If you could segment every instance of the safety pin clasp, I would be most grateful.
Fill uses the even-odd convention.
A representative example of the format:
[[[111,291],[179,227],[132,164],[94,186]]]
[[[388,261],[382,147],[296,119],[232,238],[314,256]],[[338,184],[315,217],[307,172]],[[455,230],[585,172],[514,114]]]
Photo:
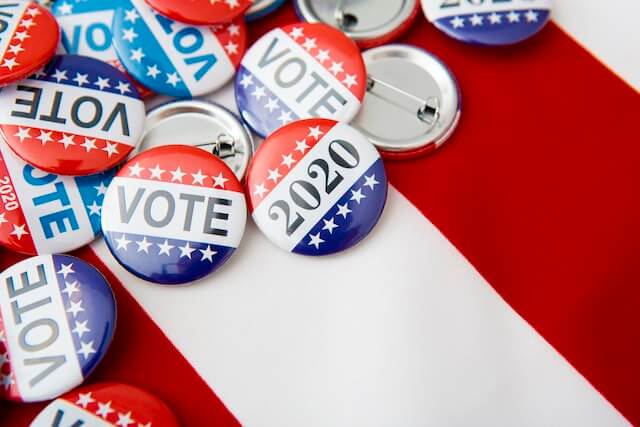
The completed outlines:
[[[235,156],[237,154],[236,147],[236,140],[231,136],[226,133],[220,133],[215,141],[196,144],[195,147],[206,147],[211,146],[211,153],[218,157],[222,159]]]

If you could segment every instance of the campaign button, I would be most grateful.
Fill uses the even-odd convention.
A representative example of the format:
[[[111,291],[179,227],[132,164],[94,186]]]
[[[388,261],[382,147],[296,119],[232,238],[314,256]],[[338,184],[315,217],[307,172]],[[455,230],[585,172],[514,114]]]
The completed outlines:
[[[27,259],[11,267],[0,274],[0,375],[0,398],[20,402],[36,402],[56,398],[81,384],[91,373],[101,361],[111,342],[115,328],[116,312],[115,300],[109,284],[97,269],[80,259],[64,255],[42,255]]]
[[[226,23],[239,17],[251,6],[254,0],[192,0],[188,1],[180,0],[146,0],[147,3],[162,14],[177,21],[193,25],[211,25],[215,24]]]
[[[125,159],[142,137],[144,130],[145,107],[131,81],[121,72],[112,66],[94,58],[72,55],[57,56],[42,70],[30,77],[0,91],[0,127],[9,146],[24,160],[42,170],[61,175],[83,175],[94,174],[114,167]]]
[[[102,225],[106,243],[115,257],[127,270],[145,280],[161,284],[183,284],[197,280],[215,271],[229,259],[241,241],[246,223],[246,203],[241,184],[229,167],[219,158],[196,147],[181,145],[172,145],[153,148],[138,155],[125,164],[114,179],[105,198],[104,211],[110,213],[102,216]]]
[[[59,26],[52,14],[44,7],[33,1],[22,2],[13,0],[0,0],[0,87],[22,79],[43,67],[56,52],[59,38]]]
[[[180,98],[199,96],[218,89],[232,78],[246,48],[246,26],[241,17],[229,24],[210,26],[191,26],[175,21],[160,14],[142,0],[122,0],[116,10],[113,23],[114,45],[120,60],[130,74],[144,85],[157,93]]]
[[[56,3],[53,12],[62,30],[62,43],[67,53],[92,57],[109,63],[124,72],[126,71],[119,61],[112,43],[113,38],[111,28],[115,9],[119,3],[119,0],[106,1],[102,0],[63,0]],[[136,81],[133,82],[142,97],[147,97],[153,93]]]
[[[376,225],[385,205],[388,186],[384,165],[375,147],[358,131],[349,125],[326,119],[308,119],[292,123],[271,134],[258,149],[248,171],[245,188],[251,214],[259,229],[273,242],[284,250],[305,255],[328,255],[348,249],[364,239]]]
[[[5,144],[0,141],[0,245],[14,251],[30,255],[68,252],[79,248],[93,241],[101,233],[101,222],[102,206],[107,187],[115,174],[114,170],[89,176],[74,177],[51,174],[37,169],[17,157]]]
[[[541,30],[549,20],[553,0],[495,0],[489,1],[453,0],[421,0],[423,10],[428,19],[438,28],[449,36],[464,42],[485,45],[507,45],[516,43],[529,38]]]
[[[170,409],[160,400],[146,391],[133,386],[117,383],[101,383],[80,388],[66,394],[48,405],[31,423],[29,427],[50,427],[55,426],[88,427],[179,427],[178,421]]]
[[[251,46],[242,61],[235,83],[236,101],[243,120],[261,137],[265,137],[275,130],[288,123],[299,119],[319,117],[348,122],[358,113],[366,88],[366,70],[360,51],[356,44],[340,31],[325,24],[299,23],[272,30]]]
[[[249,22],[259,19],[275,11],[287,1],[285,0],[255,0],[250,8],[246,11],[245,16],[245,20]]]

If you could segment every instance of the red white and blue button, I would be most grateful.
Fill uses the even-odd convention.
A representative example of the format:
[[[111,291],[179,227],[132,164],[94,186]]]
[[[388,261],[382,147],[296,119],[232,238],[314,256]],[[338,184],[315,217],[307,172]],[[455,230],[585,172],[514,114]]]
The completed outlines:
[[[321,23],[299,23],[272,30],[252,45],[243,59],[235,83],[237,105],[243,119],[258,135],[265,137],[280,127],[298,119],[317,117],[328,118],[339,121],[349,122],[359,112],[366,88],[366,70],[360,51],[354,42],[338,30]]]
[[[29,427],[50,427],[54,426],[85,427],[179,427],[179,423],[172,411],[160,400],[146,391],[133,386],[119,383],[101,383],[80,388],[68,393],[49,404],[31,423]]]
[[[214,25],[228,22],[242,16],[247,9],[251,6],[254,0],[191,0],[187,1],[183,0],[146,0],[148,4],[165,16],[180,22],[195,25]]]
[[[102,216],[102,225],[106,242],[114,256],[127,270],[145,280],[161,284],[182,284],[191,282],[207,276],[223,265],[232,255],[242,239],[246,223],[246,203],[242,187],[235,175],[224,162],[213,155],[198,148],[187,146],[170,145],[150,149],[131,159],[120,171],[108,189],[103,209],[111,214]]]
[[[246,11],[245,16],[246,21],[250,22],[259,19],[268,15],[276,10],[284,4],[285,4],[286,0],[255,0],[250,8]]]
[[[246,26],[241,17],[229,24],[210,26],[191,26],[175,21],[160,14],[142,0],[122,0],[116,10],[113,25],[114,45],[119,59],[130,74],[144,85],[157,93],[175,97],[185,98],[203,95],[221,87],[233,77],[246,48]]]
[[[113,170],[95,175],[78,177],[60,176],[39,170],[28,164],[16,156],[4,143],[0,142],[0,235],[0,245],[14,251],[30,255],[70,252],[92,242],[101,233],[102,204],[109,184],[115,174]]]
[[[460,0],[422,0],[423,11],[427,17],[435,26],[448,35],[463,42],[485,45],[507,45],[517,43],[529,38],[539,32],[549,20],[553,0],[490,0],[482,1]]]
[[[0,128],[9,146],[24,160],[42,170],[61,175],[84,175],[93,174],[107,170],[122,162],[139,142],[144,132],[145,107],[136,89],[126,75],[114,67],[97,59],[73,55],[63,55],[55,57],[46,67],[30,77],[0,91]]]
[[[52,14],[44,7],[33,1],[0,0],[0,87],[22,79],[36,71],[46,64],[56,52],[60,30],[58,24]]]
[[[64,255],[43,255],[27,259],[11,267],[0,274],[0,281],[3,285],[0,289],[0,398],[20,402],[37,402],[55,398],[82,384],[103,358],[112,340],[116,321],[116,306],[112,290],[103,276],[92,266],[77,258]]]
[[[388,183],[383,163],[376,149],[360,132],[346,124],[326,119],[309,119],[295,122],[280,129],[268,137],[259,148],[248,171],[245,189],[249,202],[249,209],[257,226],[269,239],[284,250],[305,255],[328,255],[348,249],[364,239],[376,225],[386,202]]]

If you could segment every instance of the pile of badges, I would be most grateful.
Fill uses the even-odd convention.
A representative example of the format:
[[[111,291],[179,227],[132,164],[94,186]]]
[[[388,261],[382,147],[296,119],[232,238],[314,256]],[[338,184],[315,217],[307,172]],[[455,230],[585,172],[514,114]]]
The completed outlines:
[[[89,244],[102,234],[115,259],[133,275],[156,284],[173,285],[192,283],[220,269],[242,241],[248,214],[265,236],[285,251],[312,256],[336,254],[357,244],[372,232],[384,209],[388,186],[383,159],[407,159],[436,150],[452,135],[460,119],[461,97],[455,77],[440,60],[420,47],[390,43],[409,29],[422,9],[430,22],[447,35],[468,43],[490,46],[518,43],[539,32],[549,19],[551,0],[375,0],[294,0],[300,22],[273,29],[248,47],[248,23],[269,14],[283,4],[284,0],[80,0],[34,1],[0,0],[0,246],[32,257],[0,273],[0,398],[23,403],[55,399],[33,422],[32,426],[59,425],[179,425],[165,405],[145,392],[123,384],[101,384],[75,390],[103,359],[116,329],[116,303],[109,284],[96,269],[82,260],[64,254]],[[235,88],[235,105],[224,107],[209,100],[230,82]],[[158,104],[158,95],[173,98]]]

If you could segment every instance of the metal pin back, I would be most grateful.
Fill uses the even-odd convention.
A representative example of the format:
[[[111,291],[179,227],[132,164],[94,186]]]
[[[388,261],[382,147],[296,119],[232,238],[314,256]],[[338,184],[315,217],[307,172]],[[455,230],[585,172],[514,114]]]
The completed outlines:
[[[363,55],[368,72],[368,86],[361,110],[351,124],[362,131],[378,148],[385,158],[402,158],[413,157],[434,150],[447,140],[457,126],[461,111],[461,102],[458,84],[450,71],[439,59],[422,49],[406,45],[395,44],[382,46],[365,51]]]

